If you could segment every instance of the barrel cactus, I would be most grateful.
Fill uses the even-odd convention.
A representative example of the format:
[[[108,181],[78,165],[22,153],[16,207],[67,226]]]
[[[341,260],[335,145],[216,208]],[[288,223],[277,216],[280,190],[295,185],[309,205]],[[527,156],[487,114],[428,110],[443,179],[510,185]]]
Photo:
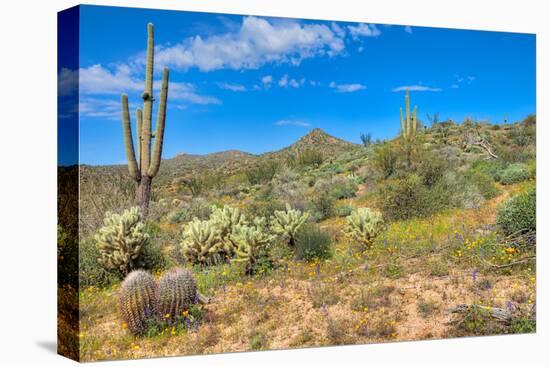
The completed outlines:
[[[161,316],[169,321],[173,321],[185,311],[188,311],[191,305],[198,302],[207,303],[208,299],[197,292],[197,287],[195,279],[190,271],[182,268],[176,268],[164,274],[159,283],[159,295],[158,310]]]
[[[134,267],[134,263],[140,254],[143,247],[148,242],[149,237],[145,230],[142,220],[142,215],[139,207],[134,207],[124,211],[121,215],[108,212],[105,214],[104,225],[94,237],[97,242],[100,255],[98,262],[108,269],[113,270],[117,270],[127,275]]]
[[[367,247],[371,247],[374,240],[380,233],[383,228],[383,219],[381,213],[368,208],[359,208],[347,217],[347,224],[344,230],[345,234],[351,239]]]
[[[243,225],[235,228],[235,229],[231,236],[236,245],[235,252],[238,258],[238,261],[246,261],[246,274],[252,274],[259,257],[261,256],[262,252],[266,251],[269,244],[273,241],[274,237],[271,233],[264,218],[257,217],[254,221],[252,225]]]
[[[158,292],[158,287],[153,277],[148,272],[141,270],[130,272],[122,283],[120,290],[120,313],[123,320],[128,328],[133,334],[138,335],[142,334],[146,329],[148,321],[154,319],[157,314]]]
[[[193,221],[184,226],[183,233],[183,239],[180,244],[181,252],[185,259],[192,264],[208,265],[213,263],[219,261],[219,254],[221,246],[218,228],[209,221],[202,221],[196,218]]]
[[[271,227],[274,233],[278,234],[284,237],[293,248],[295,245],[296,234],[299,228],[306,222],[309,217],[309,212],[302,213],[300,210],[292,209],[287,202],[285,211],[275,211],[273,216],[271,218]]]

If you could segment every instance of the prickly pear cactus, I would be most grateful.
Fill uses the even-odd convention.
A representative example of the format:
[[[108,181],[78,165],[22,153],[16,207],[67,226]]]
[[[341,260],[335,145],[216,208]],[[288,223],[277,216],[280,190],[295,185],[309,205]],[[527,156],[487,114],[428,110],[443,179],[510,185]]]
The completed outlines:
[[[98,262],[108,269],[121,271],[124,275],[133,269],[135,260],[138,258],[144,245],[148,242],[149,236],[145,232],[141,211],[139,207],[134,207],[124,211],[121,215],[108,212],[105,214],[104,225],[95,236],[100,254]]]
[[[147,321],[155,318],[157,314],[158,292],[158,288],[154,279],[148,272],[141,270],[130,272],[122,283],[120,290],[120,313],[123,320],[128,328],[133,334],[138,335],[142,334],[145,330],[147,326]]]
[[[343,232],[351,239],[367,247],[371,247],[374,240],[380,233],[383,229],[383,219],[381,213],[370,209],[371,208],[359,208],[347,217],[347,224]]]
[[[221,244],[219,237],[219,230],[209,221],[202,221],[195,218],[193,221],[184,226],[183,231],[183,239],[180,244],[181,252],[185,259],[189,262],[193,264],[209,265],[216,261],[220,250]]]
[[[160,316],[169,321],[175,320],[176,316],[180,316],[185,311],[189,310],[189,307],[197,301],[197,286],[192,274],[188,269],[177,268],[165,273],[159,281],[159,298],[158,309]]]
[[[295,246],[295,242],[296,234],[299,228],[306,222],[309,217],[309,212],[302,213],[300,210],[292,209],[287,202],[285,211],[275,211],[273,216],[271,218],[271,228],[273,232],[282,236],[289,241],[289,244],[293,247]]]

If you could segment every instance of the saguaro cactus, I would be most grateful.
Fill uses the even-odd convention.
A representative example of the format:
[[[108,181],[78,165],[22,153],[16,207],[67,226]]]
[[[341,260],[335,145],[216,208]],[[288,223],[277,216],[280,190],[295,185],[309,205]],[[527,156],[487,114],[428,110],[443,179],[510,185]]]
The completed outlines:
[[[156,125],[156,131],[152,135],[153,83],[154,55],[154,25],[150,22],[147,26],[148,39],[147,44],[145,79],[145,88],[142,94],[143,104],[143,110],[139,109],[136,111],[137,143],[137,160],[135,154],[128,103],[128,97],[125,93],[121,95],[122,113],[122,121],[126,156],[128,163],[129,174],[135,179],[138,185],[136,192],[136,203],[142,208],[143,217],[147,216],[151,191],[151,181],[157,174],[160,168],[166,115],[166,104],[168,92],[169,69],[164,67]],[[151,141],[154,137],[153,149],[151,153]]]
[[[401,133],[404,138],[411,138],[415,136],[417,128],[417,106],[415,106],[412,115],[410,109],[410,94],[407,88],[405,99],[405,118],[403,115],[403,108],[400,108]]]

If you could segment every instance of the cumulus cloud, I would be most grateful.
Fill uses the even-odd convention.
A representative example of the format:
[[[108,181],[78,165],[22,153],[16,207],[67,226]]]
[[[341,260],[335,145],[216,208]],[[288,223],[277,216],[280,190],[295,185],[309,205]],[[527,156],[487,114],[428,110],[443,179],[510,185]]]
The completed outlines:
[[[79,80],[78,75],[78,71],[66,68],[62,68],[58,75],[58,95],[61,97],[75,95],[78,93],[78,84]]]
[[[266,75],[261,78],[261,82],[264,84],[271,84],[273,81],[273,79],[272,75]]]
[[[357,39],[361,37],[376,37],[380,35],[381,31],[374,24],[360,23],[356,26],[347,26],[348,29],[352,37],[352,38]]]
[[[397,87],[392,90],[393,92],[397,92],[409,90],[410,91],[416,91],[420,92],[424,91],[433,92],[440,92],[443,90],[440,88],[432,87],[421,85],[410,85],[408,86],[401,86]]]
[[[301,24],[297,22],[271,22],[266,19],[249,16],[244,18],[240,28],[237,32],[232,32],[205,37],[197,36],[188,38],[173,46],[160,46],[156,56],[156,61],[160,64],[179,69],[187,69],[195,67],[203,71],[209,71],[227,68],[232,69],[255,69],[267,63],[289,63],[295,65],[300,64],[302,60],[321,55],[335,56],[344,50],[344,39],[336,32],[324,24]]]
[[[292,120],[282,119],[284,120],[279,120],[274,123],[274,125],[279,126],[283,126],[287,125],[303,127],[310,127],[311,125],[310,123],[298,120]]]
[[[366,86],[359,83],[343,84],[338,84],[333,81],[329,85],[329,87],[335,89],[337,92],[342,93],[348,93],[355,92],[361,90],[366,89]]]
[[[236,92],[242,92],[246,91],[246,87],[242,85],[238,84],[228,83],[218,83],[218,86],[222,89],[228,90]]]

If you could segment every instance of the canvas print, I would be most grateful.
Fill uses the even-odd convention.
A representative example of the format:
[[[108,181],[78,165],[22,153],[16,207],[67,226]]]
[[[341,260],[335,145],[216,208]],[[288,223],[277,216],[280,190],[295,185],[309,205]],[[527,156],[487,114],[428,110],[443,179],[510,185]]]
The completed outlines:
[[[422,340],[536,332],[536,114],[535,35],[516,33],[145,9],[93,6],[79,6],[59,12],[58,119],[58,353],[82,361],[93,361]]]

